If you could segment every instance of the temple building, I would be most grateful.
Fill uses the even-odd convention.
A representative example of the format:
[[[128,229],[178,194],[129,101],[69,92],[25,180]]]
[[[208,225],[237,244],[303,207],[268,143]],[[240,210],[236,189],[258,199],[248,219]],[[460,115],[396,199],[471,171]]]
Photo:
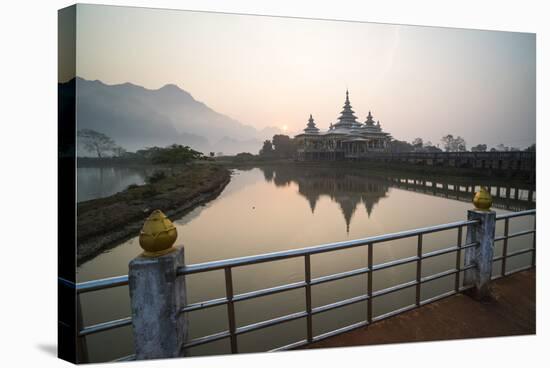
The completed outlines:
[[[333,160],[351,158],[359,158],[367,155],[371,152],[385,152],[389,150],[389,143],[392,137],[389,133],[382,131],[379,120],[376,124],[370,111],[364,123],[358,122],[349,100],[349,94],[346,89],[346,97],[342,112],[336,123],[330,125],[328,131],[322,131],[317,127],[311,114],[304,132],[295,136],[295,139],[298,145],[297,156],[298,160]]]

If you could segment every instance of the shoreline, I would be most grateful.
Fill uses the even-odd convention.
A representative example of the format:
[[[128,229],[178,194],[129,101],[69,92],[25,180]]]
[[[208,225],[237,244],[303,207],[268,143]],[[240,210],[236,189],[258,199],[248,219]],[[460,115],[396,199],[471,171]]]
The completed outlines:
[[[217,162],[198,162],[189,166],[146,165],[134,162],[134,167],[152,167],[159,171],[169,172],[168,176],[158,182],[134,186],[111,196],[77,203],[77,265],[79,266],[100,254],[139,234],[144,221],[154,209],[161,209],[170,219],[177,219],[198,207],[216,198],[230,181],[232,169],[240,169],[268,167],[321,168],[329,169],[333,168],[369,171],[373,175],[401,174],[413,178],[429,175],[434,178],[454,178],[459,185],[465,177],[474,178],[481,184],[500,182],[511,184],[522,184],[528,187],[536,186],[523,178],[510,178],[469,175],[459,172],[450,173],[445,170],[437,170],[421,171],[416,168],[381,167],[377,165],[363,165],[356,163],[298,162],[290,160],[256,161],[237,162],[221,160]]]
[[[497,175],[489,170],[466,169],[454,168],[456,169],[427,166],[418,166],[407,164],[400,165],[394,164],[383,164],[371,162],[335,161],[297,161],[290,159],[237,161],[238,160],[221,160],[217,159],[216,163],[228,168],[233,169],[260,167],[292,166],[296,168],[311,168],[365,170],[374,175],[384,176],[388,174],[395,174],[406,175],[411,178],[420,178],[428,176],[435,178],[455,179],[458,183],[462,181],[466,178],[475,179],[481,184],[497,183],[516,184],[521,184],[530,187],[536,187],[536,180],[531,180],[525,176],[519,175],[513,176]]]
[[[174,174],[156,182],[138,186],[134,186],[111,196],[77,203],[77,267],[102,253],[139,234],[145,220],[153,210],[159,209],[172,219],[179,218],[197,207],[214,199],[221,193],[230,180],[231,176],[230,170],[219,165],[194,165],[181,168]]]

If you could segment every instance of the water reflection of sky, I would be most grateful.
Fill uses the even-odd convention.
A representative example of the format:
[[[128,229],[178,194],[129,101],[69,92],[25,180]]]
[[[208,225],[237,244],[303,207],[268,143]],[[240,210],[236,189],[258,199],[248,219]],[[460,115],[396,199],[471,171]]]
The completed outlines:
[[[129,185],[134,184],[140,185],[144,183],[146,175],[145,170],[117,167],[95,167],[91,168],[77,168],[77,201],[80,202],[92,199],[106,197],[126,189]]]
[[[425,193],[418,177],[407,184],[396,181],[406,179],[369,175],[363,171],[310,168],[256,169],[235,170],[230,183],[216,199],[178,219],[174,219],[178,232],[178,244],[184,244],[187,264],[279,251],[344,240],[360,238],[466,219],[467,210],[472,208],[467,187],[475,184],[464,180],[454,185],[463,191],[458,194],[446,183]],[[303,280],[303,259],[290,259],[282,261],[236,268],[233,276],[235,292],[239,293]],[[241,325],[300,311],[303,306],[303,295],[301,290],[240,303],[236,306],[237,322]],[[142,251],[135,237],[84,264],[78,269],[78,281],[126,274],[128,262]],[[129,313],[127,288],[118,288],[111,291],[86,294],[82,301],[85,322],[89,324],[124,317]],[[239,349],[244,352],[266,350],[299,340],[304,331],[301,320],[268,330],[247,334],[239,338]],[[311,258],[313,277],[365,267],[367,261],[365,249],[360,247],[337,252],[316,255]],[[364,293],[366,282],[363,276],[317,286],[313,290],[314,307]],[[188,277],[188,302],[194,302],[224,296],[223,272],[211,272]],[[109,337],[120,342],[112,346],[105,346],[105,335],[91,338],[89,342],[92,359],[103,360],[132,353],[131,330],[109,331]],[[222,307],[190,315],[191,336],[196,337],[221,331],[227,326],[227,313]],[[314,321],[315,334],[358,321],[365,316],[365,306],[360,303],[355,306],[320,315]],[[415,238],[377,244],[374,254],[375,264],[414,255],[416,250]],[[375,272],[374,291],[414,279],[414,264]],[[415,293],[407,289],[375,301],[374,312],[378,315],[409,304]],[[455,245],[457,230],[425,235],[423,248],[427,252]],[[428,275],[454,267],[455,254],[427,259],[422,270]],[[443,278],[422,288],[424,299],[453,288],[453,278]],[[192,355],[228,353],[227,341],[221,341],[193,349]],[[530,237],[510,238],[509,252],[523,248]],[[532,228],[526,218],[510,222],[510,232]],[[509,270],[522,266],[530,255],[525,255],[509,261]],[[495,255],[500,253],[502,244],[496,244]],[[519,199],[508,201],[517,206],[522,203]],[[497,235],[502,234],[502,224],[497,225]]]

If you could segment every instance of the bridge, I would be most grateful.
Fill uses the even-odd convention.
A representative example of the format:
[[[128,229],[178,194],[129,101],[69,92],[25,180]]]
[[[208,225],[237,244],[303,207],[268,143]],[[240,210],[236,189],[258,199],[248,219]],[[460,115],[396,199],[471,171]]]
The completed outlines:
[[[475,301],[491,297],[490,284],[496,279],[503,278],[535,267],[536,243],[535,228],[510,233],[510,223],[516,218],[536,216],[536,209],[498,215],[494,211],[483,209],[483,203],[476,193],[476,209],[467,211],[467,220],[358,239],[284,251],[190,265],[184,263],[184,247],[173,247],[176,238],[151,243],[139,241],[147,254],[136,257],[129,265],[129,274],[115,277],[79,283],[59,278],[60,293],[70,291],[74,296],[78,306],[76,326],[71,326],[72,320],[60,321],[60,334],[69,339],[77,338],[76,351],[63,351],[60,343],[60,357],[68,359],[75,355],[75,360],[80,363],[89,361],[86,340],[88,336],[124,326],[132,326],[136,353],[118,360],[148,359],[186,356],[187,349],[227,339],[232,353],[239,353],[239,337],[245,334],[299,319],[306,320],[304,338],[284,346],[275,346],[269,351],[277,351],[318,346],[321,342],[357,330],[368,336],[370,326],[451,297],[467,293]],[[292,258],[303,258],[303,281],[296,282],[238,294],[234,293],[233,270],[240,267],[278,261]],[[84,294],[128,285],[131,299],[131,316],[84,327],[80,306],[80,296]],[[298,289],[304,290],[304,310],[270,319],[238,326],[234,310],[244,301]],[[317,254],[328,253],[363,247],[368,257],[364,267],[318,277],[312,277],[311,257]],[[367,280],[363,294],[324,305],[314,306],[312,296],[314,286],[348,278],[366,274]],[[226,296],[194,303],[186,303],[186,277],[203,275],[213,271],[223,271]],[[218,306],[226,307],[228,326],[227,330],[191,339],[187,337],[188,314]],[[313,316],[358,303],[366,303],[366,312],[362,321],[317,335],[313,333]],[[414,256],[376,263],[374,256],[380,244],[407,238],[416,239],[416,251]],[[413,280],[377,290],[372,286],[376,272],[404,265],[415,265],[417,275]],[[373,314],[373,300],[406,289],[414,289],[414,298],[409,305],[378,315]],[[456,230],[456,244],[429,251],[423,248],[424,235]],[[428,259],[453,254],[457,257],[451,269],[428,275],[423,273],[423,264]],[[438,295],[426,298],[422,296],[422,287],[428,283],[445,277],[454,277],[453,288]],[[532,243],[522,249],[511,251],[507,247],[510,239],[527,236],[532,234]],[[529,265],[510,270],[509,261],[512,257],[530,254]],[[504,235],[495,236],[496,222],[504,222]],[[494,254],[494,244],[502,241],[502,254]],[[169,220],[165,222],[168,233],[174,227]],[[160,239],[166,233],[163,229],[153,237]],[[500,264],[500,269],[493,269],[494,264]]]
[[[460,179],[452,178],[438,178],[430,181],[420,177],[409,176],[394,176],[385,177],[391,186],[398,188],[461,201],[470,203],[473,195],[481,187],[468,183],[463,183]],[[536,202],[536,191],[534,185],[526,183],[498,184],[493,183],[485,186],[491,194],[493,199],[493,207],[513,211],[520,211],[535,208]]]
[[[463,169],[490,170],[495,172],[510,173],[520,172],[525,173],[534,174],[536,165],[536,153],[533,151],[517,151],[475,152],[402,152],[398,153],[369,151],[362,153],[346,153],[336,157],[347,160],[369,162],[378,162],[388,164],[407,164],[419,166],[458,168]],[[316,160],[319,156],[311,155],[307,155],[307,149],[302,149],[299,157],[307,157],[311,160]]]

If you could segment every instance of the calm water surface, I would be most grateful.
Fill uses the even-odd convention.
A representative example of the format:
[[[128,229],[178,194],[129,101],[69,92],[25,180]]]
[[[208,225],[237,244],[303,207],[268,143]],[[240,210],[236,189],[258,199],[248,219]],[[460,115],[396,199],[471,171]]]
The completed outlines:
[[[298,248],[325,243],[359,238],[466,219],[475,184],[465,179],[458,183],[437,182],[436,186],[427,189],[423,184],[429,178],[383,177],[370,175],[365,171],[311,168],[288,168],[235,170],[231,181],[218,198],[178,219],[174,219],[179,234],[177,243],[185,246],[186,260],[189,264]],[[234,293],[241,293],[304,280],[303,258],[298,258],[237,268],[233,271]],[[237,327],[284,315],[305,310],[305,291],[301,289],[236,303]],[[122,287],[82,295],[84,324],[88,325],[129,316],[128,288]],[[306,338],[306,318],[238,336],[239,352],[265,351]],[[78,270],[78,282],[128,273],[127,264],[141,250],[136,237],[82,265]],[[130,326],[87,337],[91,361],[104,361],[133,353],[133,344]],[[312,256],[312,278],[363,267],[368,263],[366,247],[352,249]],[[313,308],[366,293],[366,274],[312,287]],[[314,315],[313,322],[315,335],[364,320],[367,311],[365,302]],[[190,303],[225,296],[223,270],[188,276],[187,285]],[[199,337],[228,329],[226,306],[221,306],[189,313],[190,338]],[[497,213],[534,207],[535,193],[529,189],[499,188],[495,186],[492,191],[502,197],[494,199]],[[375,244],[374,264],[416,255],[416,238]],[[373,272],[374,291],[415,279],[415,264],[410,264]],[[373,299],[374,317],[414,303],[414,287]],[[456,245],[457,229],[424,236],[423,251],[427,252]],[[423,260],[423,277],[455,267],[455,253]],[[455,276],[449,276],[422,285],[422,300],[453,289]],[[226,339],[190,349],[189,355],[202,355],[230,353],[230,342]],[[532,243],[532,234],[509,240],[509,252],[529,247]],[[533,227],[532,218],[519,218],[510,221],[510,233]],[[509,270],[530,264],[530,253],[508,260]],[[501,255],[502,242],[497,242],[495,255]],[[498,223],[497,236],[503,233],[503,223]],[[495,262],[495,273],[499,272],[501,262]]]
[[[77,201],[80,202],[97,198],[107,197],[126,189],[129,185],[134,184],[140,185],[144,183],[147,176],[146,170],[144,169],[117,167],[79,167],[77,170]]]

